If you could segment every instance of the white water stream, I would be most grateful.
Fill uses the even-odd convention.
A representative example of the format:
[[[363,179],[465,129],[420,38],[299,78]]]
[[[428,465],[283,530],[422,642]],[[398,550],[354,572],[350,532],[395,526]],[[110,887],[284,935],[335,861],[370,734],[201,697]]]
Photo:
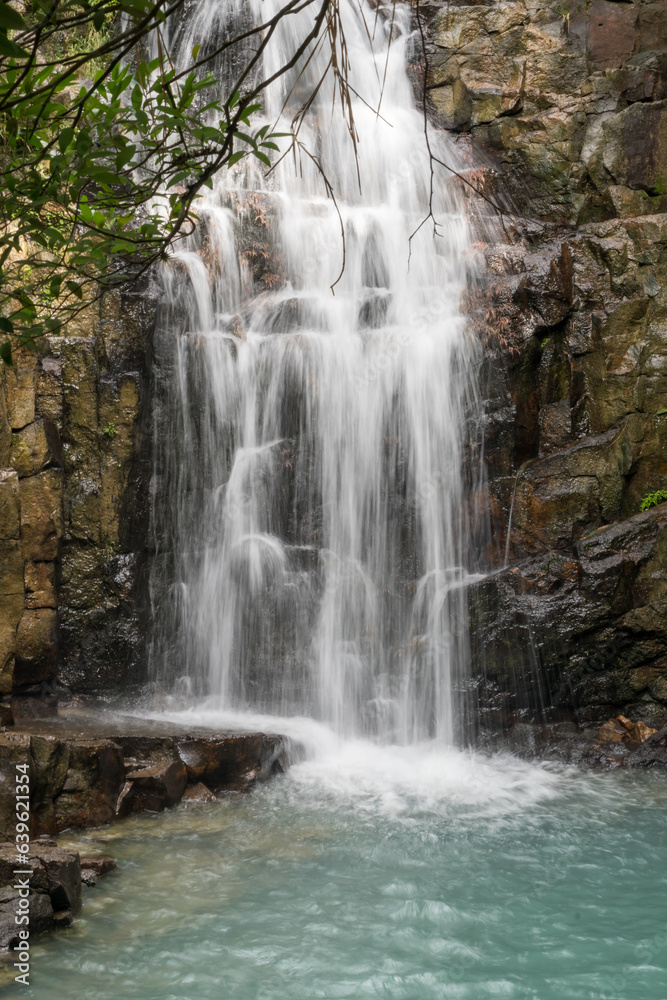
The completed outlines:
[[[339,109],[332,111],[331,80],[320,89],[299,136],[319,158],[337,196],[346,236],[345,273],[331,293],[343,259],[339,217],[312,162],[304,158],[297,172],[290,156],[267,178],[264,169],[244,161],[221,175],[201,206],[199,231],[167,273],[159,337],[154,496],[155,557],[151,590],[157,626],[151,652],[156,675],[191,696],[213,696],[221,708],[320,718],[342,735],[371,735],[402,743],[432,737],[451,743],[460,728],[468,652],[466,592],[467,519],[462,508],[462,450],[464,409],[474,395],[470,374],[472,345],[459,310],[469,238],[463,213],[444,177],[436,177],[432,203],[441,235],[425,224],[409,246],[410,236],[429,211],[429,167],[423,123],[406,70],[411,42],[410,7],[396,3],[390,46],[391,3],[377,14],[367,3],[343,0],[342,9],[354,91],[376,107],[387,68],[380,117],[354,97],[354,116],[359,135],[357,159]],[[278,8],[277,0],[254,0],[252,9],[224,0],[198,4],[178,45],[183,52],[248,17],[268,19]],[[327,56],[321,49],[282,110],[298,71],[273,85],[265,99],[266,120],[285,131],[297,107],[322,74]],[[286,60],[313,24],[309,8],[283,20],[263,70],[269,73]],[[431,134],[436,155],[457,166],[457,156],[444,134]]]

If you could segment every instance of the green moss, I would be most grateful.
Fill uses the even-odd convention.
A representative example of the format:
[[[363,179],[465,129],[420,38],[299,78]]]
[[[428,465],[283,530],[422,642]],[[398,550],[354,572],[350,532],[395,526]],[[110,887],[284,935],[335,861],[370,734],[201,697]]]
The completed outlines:
[[[647,510],[664,502],[667,502],[667,490],[663,489],[649,494],[643,498],[640,505],[640,509],[642,512]]]

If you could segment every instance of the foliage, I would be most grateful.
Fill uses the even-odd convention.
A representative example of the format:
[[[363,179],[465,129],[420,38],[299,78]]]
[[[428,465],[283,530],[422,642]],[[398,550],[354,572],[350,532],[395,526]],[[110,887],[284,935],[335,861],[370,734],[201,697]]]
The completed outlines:
[[[640,505],[640,509],[642,512],[647,510],[664,502],[667,502],[667,490],[662,489],[649,494],[643,498]]]
[[[194,202],[218,170],[250,155],[270,168],[269,152],[277,150],[279,134],[252,125],[261,109],[260,91],[294,65],[326,26],[334,52],[343,45],[335,0],[290,0],[272,19],[201,53],[199,44],[192,50],[187,68],[177,70],[166,47],[166,27],[186,0],[35,0],[23,14],[0,0],[0,336],[0,358],[11,364],[11,342],[31,347],[42,334],[55,331],[109,286],[132,280],[170,253],[175,242],[191,232],[196,220]],[[289,60],[270,78],[257,81],[253,72],[280,19],[311,4],[315,7],[313,29]],[[236,82],[222,98],[213,91],[220,86],[209,69],[212,58],[254,38]],[[334,65],[344,99],[344,74]]]

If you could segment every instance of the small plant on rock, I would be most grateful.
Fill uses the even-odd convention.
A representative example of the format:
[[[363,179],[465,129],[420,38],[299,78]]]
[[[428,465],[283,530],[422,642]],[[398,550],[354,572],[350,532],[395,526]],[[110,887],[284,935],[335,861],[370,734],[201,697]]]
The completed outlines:
[[[640,509],[642,512],[647,510],[664,502],[667,502],[667,490],[663,489],[649,494],[643,498],[640,505]]]

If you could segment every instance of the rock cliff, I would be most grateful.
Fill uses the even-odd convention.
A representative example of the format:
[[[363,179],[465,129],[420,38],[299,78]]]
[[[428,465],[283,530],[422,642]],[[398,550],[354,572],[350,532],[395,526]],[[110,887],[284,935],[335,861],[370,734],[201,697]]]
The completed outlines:
[[[125,295],[107,294],[100,307],[91,308],[66,330],[66,336],[49,338],[37,352],[18,351],[13,366],[0,372],[0,691],[6,716],[10,703],[15,715],[50,715],[55,709],[58,685],[88,694],[120,688],[141,677],[142,648],[141,603],[138,586],[147,536],[146,506],[151,425],[149,398],[150,301],[144,288]]]
[[[472,594],[474,670],[481,717],[494,726],[554,715],[595,724],[620,711],[653,724],[667,722],[667,507],[640,512],[642,498],[667,487],[667,116],[667,8],[660,2],[530,2],[450,3],[422,8],[429,28],[426,73],[433,122],[459,133],[468,150],[472,181],[505,210],[502,237],[480,233],[484,277],[470,295],[469,311],[485,347],[482,380],[486,404],[483,447],[489,476],[488,511],[492,540],[486,549],[487,564],[506,568],[481,583]]]

